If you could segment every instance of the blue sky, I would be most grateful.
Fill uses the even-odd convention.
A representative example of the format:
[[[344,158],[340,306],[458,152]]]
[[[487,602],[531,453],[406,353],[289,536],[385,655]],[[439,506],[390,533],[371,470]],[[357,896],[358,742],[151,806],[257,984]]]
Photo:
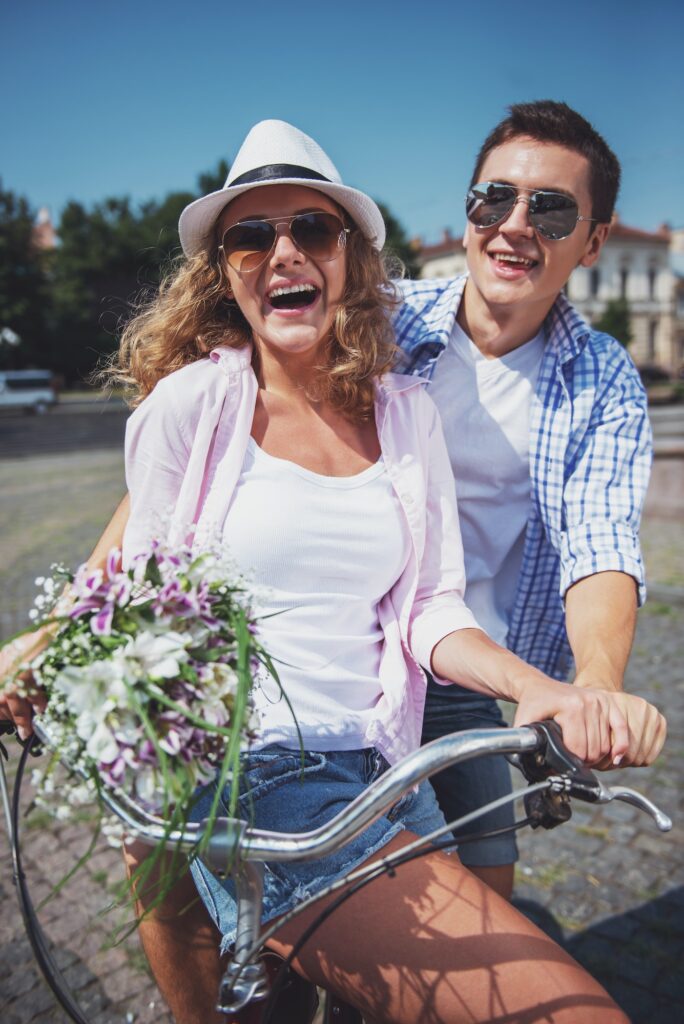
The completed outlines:
[[[447,225],[457,232],[463,228],[462,200],[476,149],[510,102],[549,97],[567,101],[595,123],[621,158],[625,175],[618,211],[625,222],[650,230],[664,221],[684,227],[684,73],[680,47],[684,32],[684,4],[679,0],[582,0],[517,4],[496,0],[462,3],[458,0],[375,2],[371,0],[279,0],[179,2],[175,0],[25,0],[4,4],[0,19],[0,74],[3,100],[0,175],[4,186],[27,196],[34,206],[48,204],[55,218],[69,198],[89,204],[112,194],[142,200],[193,187],[198,173],[235,154],[249,126],[265,117],[287,119],[315,137],[331,155],[346,181],[385,201],[411,234],[434,242]]]

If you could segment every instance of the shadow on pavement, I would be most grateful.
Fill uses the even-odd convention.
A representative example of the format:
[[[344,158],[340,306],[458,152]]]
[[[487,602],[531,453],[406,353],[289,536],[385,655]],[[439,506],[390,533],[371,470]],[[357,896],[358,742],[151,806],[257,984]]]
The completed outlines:
[[[684,887],[679,887],[626,913],[607,918],[580,932],[567,935],[549,910],[535,901],[526,899],[513,900],[515,906],[547,934],[560,944],[602,984],[635,1024],[669,1024],[684,1017]]]

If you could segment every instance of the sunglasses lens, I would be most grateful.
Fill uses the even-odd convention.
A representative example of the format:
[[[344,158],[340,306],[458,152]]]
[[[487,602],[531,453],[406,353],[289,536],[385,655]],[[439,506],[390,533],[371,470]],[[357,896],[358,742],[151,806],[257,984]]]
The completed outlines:
[[[466,199],[466,214],[469,221],[479,227],[490,227],[500,222],[508,215],[516,200],[516,190],[511,186],[487,182],[472,186],[469,190]]]
[[[578,214],[577,203],[570,197],[559,193],[539,191],[532,194],[530,198],[530,222],[538,233],[549,240],[559,240],[571,234],[577,222]]]
[[[248,271],[256,268],[270,250],[273,244],[276,232],[274,226],[263,220],[243,221],[230,227],[223,237],[222,245],[225,256],[230,266],[239,271]]]
[[[339,218],[332,214],[320,212],[305,213],[293,218],[291,225],[291,233],[296,246],[312,258],[325,261],[332,260],[344,244],[344,227]]]

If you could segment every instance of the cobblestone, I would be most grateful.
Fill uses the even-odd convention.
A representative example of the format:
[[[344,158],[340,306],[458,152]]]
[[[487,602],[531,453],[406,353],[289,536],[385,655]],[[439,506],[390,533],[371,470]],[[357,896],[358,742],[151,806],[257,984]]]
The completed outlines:
[[[669,836],[659,835],[649,819],[628,805],[613,803],[600,808],[576,804],[571,822],[550,832],[523,831],[520,835],[521,858],[515,895],[520,908],[557,939],[606,986],[636,1024],[669,1024],[684,1017],[684,871],[681,854],[684,831],[681,789],[684,743],[684,607],[661,599],[667,588],[684,582],[684,528],[679,522],[646,519],[644,540],[651,577],[660,588],[658,600],[641,612],[626,686],[656,702],[668,715],[669,735],[663,758],[652,769],[629,769],[605,778],[639,789],[661,804],[676,824]],[[64,452],[60,455],[0,462],[0,481],[7,518],[0,529],[0,587],[5,598],[0,619],[0,637],[21,627],[33,597],[33,579],[57,559],[76,565],[92,547],[123,490],[122,460],[119,451]],[[111,948],[107,945],[114,918],[99,913],[111,900],[110,887],[124,878],[120,854],[101,844],[89,862],[41,911],[39,916],[67,971],[79,987],[79,999],[91,1024],[127,1024],[173,1024],[160,996],[142,964],[136,935]],[[0,965],[0,1019],[3,1024],[66,1024],[67,1020],[39,975],[15,905],[9,851],[0,841]],[[60,875],[86,847],[87,826],[30,826],[30,817],[24,828],[25,869],[36,904],[59,881]]]

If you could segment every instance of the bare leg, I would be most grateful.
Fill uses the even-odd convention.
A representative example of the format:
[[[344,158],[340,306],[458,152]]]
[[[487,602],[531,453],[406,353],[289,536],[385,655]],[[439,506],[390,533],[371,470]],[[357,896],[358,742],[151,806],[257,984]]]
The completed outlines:
[[[506,864],[498,866],[468,866],[468,869],[477,877],[486,884],[505,900],[510,901],[513,892],[514,878],[514,864]]]
[[[141,942],[157,984],[174,1017],[177,1024],[226,1024],[228,1018],[215,1011],[221,975],[221,960],[219,954],[220,936],[199,897],[191,876],[187,873],[159,906],[152,910],[139,926]],[[142,843],[132,843],[124,846],[124,857],[129,876],[148,855],[151,849]],[[137,887],[137,912],[140,917],[152,900],[153,896]],[[154,879],[151,875],[149,887],[154,894]]]
[[[476,1024],[543,1024],[628,1024],[627,1019],[598,983],[550,939],[462,866],[457,857],[437,853],[399,868],[395,878],[383,876],[350,898],[320,927],[295,962],[305,976],[357,1006],[369,1020],[405,1024]],[[298,936],[321,909],[321,905],[282,928],[271,945],[284,955],[291,950]],[[379,856],[406,845],[414,836],[404,832],[385,847]]]

